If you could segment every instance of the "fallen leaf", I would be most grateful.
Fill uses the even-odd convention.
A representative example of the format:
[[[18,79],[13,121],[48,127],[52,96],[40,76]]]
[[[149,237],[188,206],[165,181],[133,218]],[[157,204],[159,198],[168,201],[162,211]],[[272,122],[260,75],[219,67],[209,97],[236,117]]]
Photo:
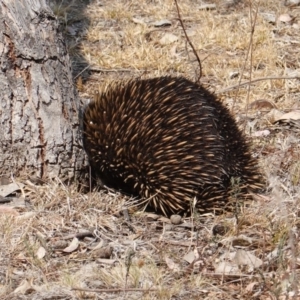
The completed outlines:
[[[190,252],[186,254],[183,258],[184,260],[191,264],[195,259],[196,256],[195,255],[194,251],[190,251]]]
[[[283,14],[279,16],[278,19],[280,22],[286,23],[290,23],[293,19],[289,14]]]
[[[132,20],[135,24],[147,24],[141,19],[133,17]]]
[[[251,253],[242,249],[238,249],[237,251],[229,252],[224,253],[224,254],[219,257],[216,264],[215,265],[215,272],[229,275],[230,274],[241,274],[241,269],[246,266],[247,267],[245,272],[248,273],[261,266],[263,262],[261,260]]]
[[[195,246],[193,253],[194,251],[194,256],[196,260],[199,259],[200,256],[197,248]]]
[[[243,265],[248,267],[248,272],[252,272],[254,269],[259,267],[263,264],[262,260],[258,258],[254,255],[248,251],[242,249],[238,249],[236,252],[236,253],[233,260],[237,265],[241,266]]]
[[[286,113],[282,115],[275,120],[276,122],[280,120],[288,120],[290,119],[295,120],[299,120],[300,118],[300,110],[294,110],[296,111],[292,111],[288,113]]]
[[[230,261],[220,261],[215,267],[215,271],[216,273],[227,274],[239,274],[240,272],[240,271],[237,265]]]
[[[12,207],[22,207],[22,208],[26,206],[25,198],[23,197],[6,197],[2,198],[5,199],[9,198],[9,202],[10,203],[6,204]]]
[[[245,289],[247,292],[251,292],[255,289],[253,288],[259,283],[257,282],[252,282],[248,284]]]
[[[78,248],[79,244],[79,240],[77,238],[73,238],[72,242],[69,245],[69,246],[64,249],[63,248],[63,252],[70,253],[74,251]]]
[[[166,45],[171,44],[177,41],[178,39],[179,38],[175,35],[170,33],[166,33],[160,40],[159,43],[162,45]]]
[[[19,253],[16,257],[17,260],[22,261],[27,261],[27,258],[23,252]]]
[[[170,21],[166,19],[158,21],[157,21],[152,24],[156,27],[163,27],[170,26],[172,25],[171,21]]]
[[[25,279],[22,281],[21,281],[20,285],[12,292],[15,294],[24,294],[29,292],[29,290],[34,290],[32,284],[32,282],[30,282]]]
[[[5,197],[15,192],[21,190],[19,189],[24,187],[24,184],[18,183],[20,184],[15,183],[11,183],[6,185],[1,185],[0,188],[0,196]]]
[[[95,246],[91,247],[88,247],[88,249],[93,250],[91,251],[96,250],[102,248],[104,245],[104,241],[101,239],[99,243]]]
[[[264,117],[265,119],[271,123],[273,123],[277,120],[280,119],[283,114],[280,110],[276,109],[271,109],[271,111],[265,114]]]
[[[199,8],[197,9],[202,10],[211,10],[216,9],[216,4],[203,4],[197,7]]]

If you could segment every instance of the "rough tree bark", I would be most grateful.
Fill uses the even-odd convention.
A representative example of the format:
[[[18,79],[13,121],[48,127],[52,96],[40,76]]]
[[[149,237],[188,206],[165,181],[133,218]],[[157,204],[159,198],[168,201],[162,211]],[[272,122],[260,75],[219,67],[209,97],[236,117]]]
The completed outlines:
[[[84,158],[83,152],[78,145],[78,101],[73,85],[69,58],[62,35],[58,31],[58,24],[52,12],[44,0],[0,0],[0,57],[1,61],[0,80],[0,172],[11,174],[30,173],[42,178],[57,176],[72,178],[76,177],[77,171],[82,167]]]

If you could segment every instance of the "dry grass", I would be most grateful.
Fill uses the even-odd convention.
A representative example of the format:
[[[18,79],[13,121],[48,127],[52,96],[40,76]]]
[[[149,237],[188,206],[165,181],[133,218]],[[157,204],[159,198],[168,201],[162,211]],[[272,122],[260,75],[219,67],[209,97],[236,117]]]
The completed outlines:
[[[200,216],[195,212],[192,217],[184,219],[181,225],[172,225],[168,219],[130,209],[130,220],[122,213],[128,204],[127,199],[116,193],[103,191],[86,194],[79,192],[76,186],[66,186],[58,180],[39,186],[22,179],[15,179],[24,183],[24,193],[29,201],[26,206],[14,208],[7,213],[0,214],[0,295],[1,299],[300,299],[299,287],[300,277],[299,211],[300,201],[300,154],[299,131],[279,127],[276,131],[271,123],[274,111],[267,107],[254,107],[246,111],[247,101],[265,100],[274,104],[280,112],[300,109],[299,80],[266,80],[252,84],[249,92],[246,86],[218,94],[231,109],[248,134],[265,129],[272,130],[268,137],[255,137],[253,149],[268,180],[267,192],[236,215]],[[178,20],[173,0],[137,1],[90,1],[58,1],[52,6],[61,23],[69,46],[81,95],[90,97],[109,80],[143,76],[182,75],[193,79],[197,77],[198,66],[192,52],[188,47]],[[189,35],[202,60],[203,72],[202,83],[217,92],[238,83],[261,77],[289,75],[299,71],[300,8],[284,6],[281,0],[252,1],[252,11],[249,7],[249,1],[208,1],[217,5],[215,10],[200,10],[201,1],[179,1],[182,16]],[[269,23],[262,13],[271,13],[277,18],[285,12],[295,17],[290,25],[282,22]],[[252,46],[252,59],[246,59],[251,35],[251,22],[258,7]],[[174,34],[178,40],[168,44],[160,43],[165,34]],[[168,19],[172,25],[167,27],[153,27],[154,22]],[[191,262],[184,259],[186,254],[192,255]],[[237,72],[237,77],[231,77],[232,72]]]

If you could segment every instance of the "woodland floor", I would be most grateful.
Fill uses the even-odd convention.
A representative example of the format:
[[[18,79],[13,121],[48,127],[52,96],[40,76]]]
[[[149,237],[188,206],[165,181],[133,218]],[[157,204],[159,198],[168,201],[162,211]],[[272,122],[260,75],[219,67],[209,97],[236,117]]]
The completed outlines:
[[[232,111],[238,123],[253,142],[253,155],[258,157],[261,168],[267,179],[266,191],[238,213],[219,216],[194,214],[189,218],[182,218],[179,225],[174,225],[168,218],[130,208],[126,210],[132,201],[118,193],[105,190],[89,193],[80,193],[76,185],[66,186],[57,179],[42,185],[24,178],[15,178],[15,183],[22,184],[23,205],[17,201],[0,214],[0,299],[262,299],[300,299],[300,98],[299,79],[291,79],[300,75],[300,7],[297,1],[262,0],[258,1],[236,0],[178,0],[183,20],[188,34],[202,61],[202,84],[217,94]],[[183,75],[195,81],[200,71],[195,57],[185,38],[173,0],[128,0],[60,1],[51,1],[51,6],[59,21],[68,45],[76,84],[82,99],[92,98],[94,93],[111,80],[138,77],[149,77],[167,75]],[[251,80],[255,83],[238,86]]]

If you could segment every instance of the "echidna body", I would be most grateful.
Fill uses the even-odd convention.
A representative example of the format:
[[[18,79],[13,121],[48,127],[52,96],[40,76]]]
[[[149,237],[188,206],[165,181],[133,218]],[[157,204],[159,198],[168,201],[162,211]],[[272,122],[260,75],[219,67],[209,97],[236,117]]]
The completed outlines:
[[[222,209],[229,203],[233,193],[237,193],[233,189],[232,180],[237,181],[239,193],[246,196],[249,190],[255,191],[261,188],[260,178],[255,161],[251,156],[248,145],[227,108],[212,94],[203,87],[184,78],[161,77],[152,79],[136,80],[111,85],[91,103],[86,108],[83,114],[83,142],[93,170],[106,185],[149,201],[149,205],[167,215],[189,211],[196,198],[196,207],[202,212]]]

